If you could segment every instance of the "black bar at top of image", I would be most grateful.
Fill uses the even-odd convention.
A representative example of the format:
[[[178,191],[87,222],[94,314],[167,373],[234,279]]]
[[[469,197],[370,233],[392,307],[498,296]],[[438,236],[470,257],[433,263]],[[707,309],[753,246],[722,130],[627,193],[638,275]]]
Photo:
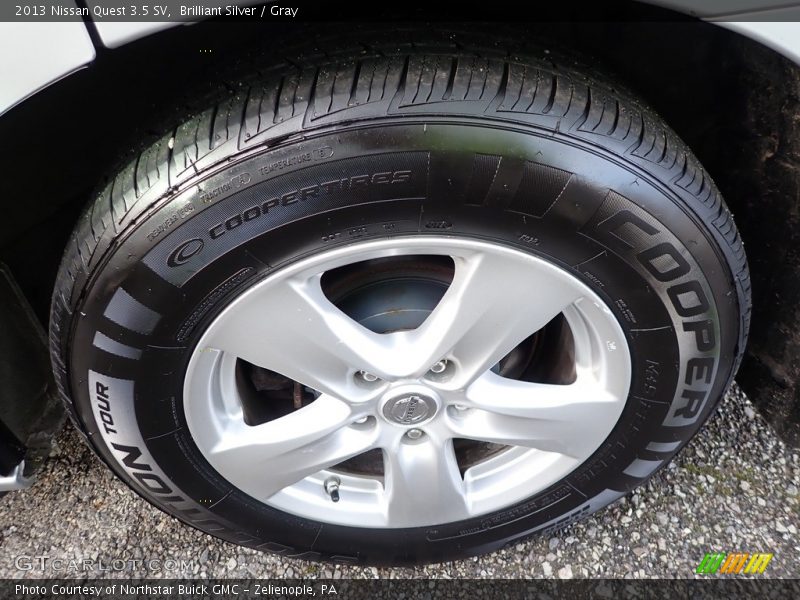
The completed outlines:
[[[389,22],[397,20],[412,21],[460,21],[489,22],[525,20],[590,22],[607,21],[685,21],[694,17],[635,0],[560,0],[552,2],[498,0],[490,2],[483,0],[403,0],[395,2],[352,0],[275,0],[265,3],[254,0],[5,0],[0,3],[0,22],[41,22],[74,21],[88,18],[100,22],[191,22],[208,19],[236,22],[352,22],[356,21]]]
[[[370,600],[385,599],[465,600],[604,599],[702,600],[706,599],[795,598],[800,597],[800,580],[741,579],[725,577],[708,577],[703,579],[647,580],[491,580],[456,579],[298,580],[136,580],[108,579],[104,580],[52,579],[0,580],[0,597],[9,600],[26,600],[60,598],[93,598],[107,600],[159,600],[168,598],[237,600],[286,599]]]

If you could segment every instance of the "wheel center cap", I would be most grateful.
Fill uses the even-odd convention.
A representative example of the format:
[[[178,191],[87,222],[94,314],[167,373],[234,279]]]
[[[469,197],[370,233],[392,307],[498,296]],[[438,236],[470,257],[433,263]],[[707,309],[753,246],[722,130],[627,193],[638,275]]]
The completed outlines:
[[[383,407],[383,415],[389,421],[401,425],[416,425],[433,417],[437,410],[437,402],[431,397],[419,392],[412,392],[395,396],[386,401]]]

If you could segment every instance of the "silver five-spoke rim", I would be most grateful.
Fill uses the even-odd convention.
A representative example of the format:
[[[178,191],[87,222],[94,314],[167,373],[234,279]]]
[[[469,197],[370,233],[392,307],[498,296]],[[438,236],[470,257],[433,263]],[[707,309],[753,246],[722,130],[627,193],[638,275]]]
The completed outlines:
[[[416,236],[355,244],[321,253],[275,272],[240,295],[211,322],[199,341],[190,360],[184,385],[184,408],[192,438],[209,463],[234,486],[270,506],[306,518],[343,525],[388,528],[426,526],[457,521],[503,509],[533,495],[568,475],[599,448],[616,424],[627,400],[631,375],[630,351],[618,322],[603,301],[574,275],[544,260],[501,245],[467,239]],[[417,255],[451,256],[454,267],[452,282],[425,320],[415,329],[376,334],[346,315],[323,293],[322,275],[332,269],[381,257]],[[561,314],[570,328],[574,350],[574,380],[567,384],[540,383],[504,378],[492,368],[509,352]],[[316,393],[314,401],[284,416],[254,426],[245,423],[236,363],[239,359],[291,379]],[[497,444],[502,450],[463,470],[456,461],[454,438]],[[336,468],[345,461],[377,449],[383,456],[383,476],[351,473]],[[339,501],[332,502],[331,482],[335,482]]]

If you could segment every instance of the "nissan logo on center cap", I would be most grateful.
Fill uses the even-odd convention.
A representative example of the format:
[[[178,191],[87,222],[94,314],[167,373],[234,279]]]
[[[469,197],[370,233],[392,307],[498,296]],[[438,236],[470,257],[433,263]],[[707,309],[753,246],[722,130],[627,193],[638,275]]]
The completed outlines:
[[[436,405],[433,400],[418,394],[410,394],[389,401],[384,405],[383,412],[384,416],[389,420],[402,425],[412,425],[424,421],[433,415],[436,410]]]

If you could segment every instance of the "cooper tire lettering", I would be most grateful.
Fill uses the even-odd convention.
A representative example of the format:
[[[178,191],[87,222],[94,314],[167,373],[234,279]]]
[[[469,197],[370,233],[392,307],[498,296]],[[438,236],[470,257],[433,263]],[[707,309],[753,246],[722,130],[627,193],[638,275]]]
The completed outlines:
[[[268,214],[272,208],[291,206],[296,203],[310,199],[318,199],[320,195],[331,194],[339,191],[363,188],[373,185],[389,185],[409,183],[413,173],[409,170],[399,170],[352,176],[348,178],[299,188],[245,209],[241,213],[230,216],[222,222],[216,224],[208,230],[208,234],[211,239],[217,239],[226,233],[240,227],[242,224]]]
[[[676,250],[672,244],[663,242],[640,253],[637,258],[654,277],[662,282],[666,282],[671,281],[689,273],[690,269],[690,265],[682,255]],[[664,257],[668,257],[672,262],[672,264],[663,265]],[[661,264],[656,264],[657,259]]]
[[[706,295],[699,282],[695,280],[692,280],[669,287],[667,291],[673,306],[678,314],[682,317],[695,317],[708,311],[710,307]]]
[[[700,417],[714,375],[701,381],[691,377],[689,371],[692,365],[707,364],[711,361],[711,372],[715,374],[719,357],[713,321],[706,319],[697,322],[696,318],[711,311],[710,301],[704,285],[696,278],[701,271],[691,264],[688,252],[684,249],[679,249],[677,240],[660,224],[634,206],[631,201],[612,191],[603,207],[615,206],[614,212],[609,216],[603,215],[596,225],[590,227],[587,231],[593,231],[599,240],[610,248],[625,255],[632,255],[644,273],[652,279],[652,285],[663,289],[675,314],[681,319],[680,330],[692,334],[688,338],[692,343],[684,345],[680,380],[685,387],[679,387],[671,404],[671,408],[664,425],[676,427],[692,424]],[[622,209],[615,208],[626,203],[630,206]]]

